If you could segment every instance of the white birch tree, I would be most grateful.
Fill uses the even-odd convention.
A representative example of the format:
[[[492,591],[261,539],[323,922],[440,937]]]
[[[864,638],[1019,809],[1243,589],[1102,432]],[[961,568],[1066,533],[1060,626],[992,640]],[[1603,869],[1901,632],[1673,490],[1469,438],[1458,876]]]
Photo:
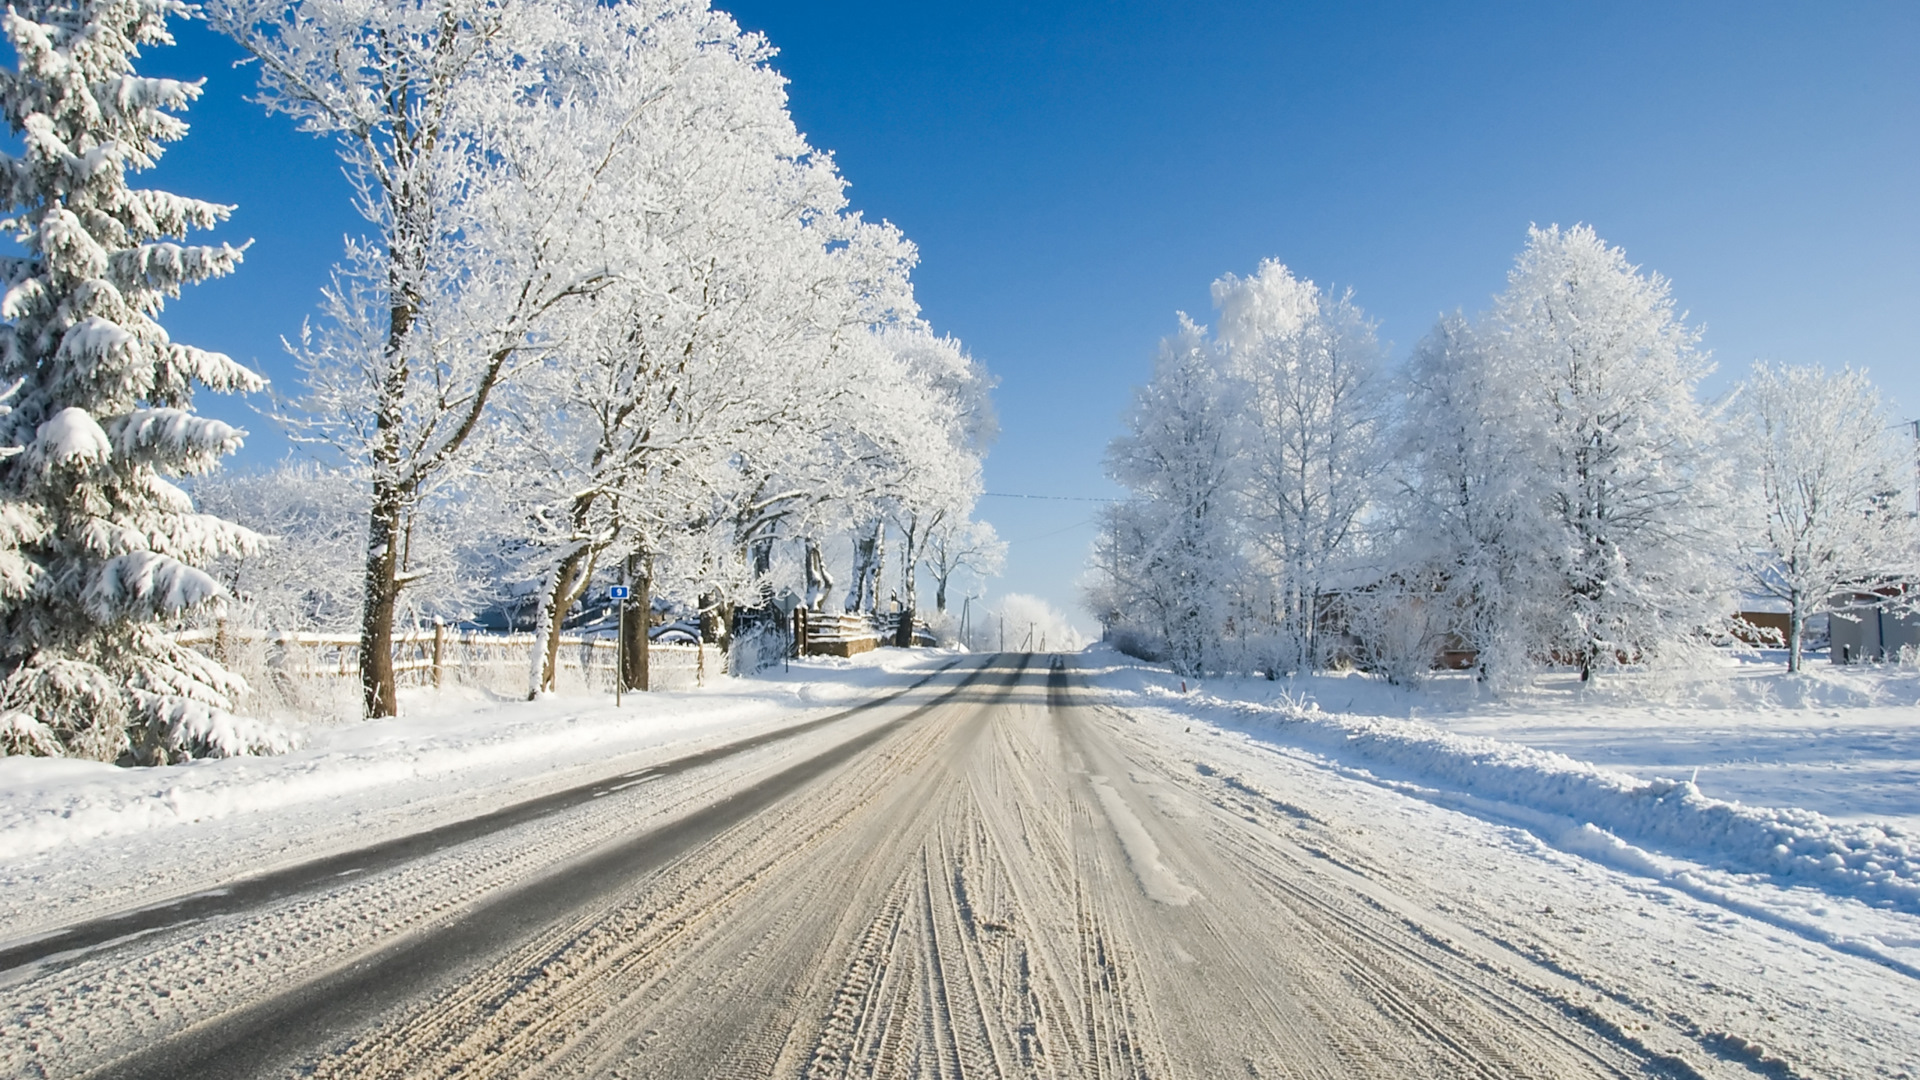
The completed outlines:
[[[1320,603],[1342,570],[1350,569],[1364,546],[1363,518],[1382,492],[1387,406],[1380,370],[1382,353],[1372,325],[1347,294],[1336,295],[1295,277],[1283,264],[1269,258],[1246,280],[1229,274],[1214,282],[1211,292],[1220,314],[1217,341],[1237,389],[1236,412],[1245,429],[1240,441],[1239,514],[1273,607],[1263,614],[1276,626],[1284,655],[1257,659],[1287,668],[1316,667],[1327,659],[1317,639]]]
[[[1109,476],[1132,492],[1132,499],[1107,510],[1103,541],[1111,550],[1096,554],[1095,569],[1109,571],[1110,604],[1156,635],[1175,670],[1192,675],[1212,665],[1219,654],[1231,605],[1231,585],[1240,578],[1240,550],[1233,519],[1239,430],[1221,360],[1202,328],[1182,314],[1179,334],[1162,341],[1151,380],[1139,390],[1125,421],[1127,432],[1111,443],[1106,457]]]

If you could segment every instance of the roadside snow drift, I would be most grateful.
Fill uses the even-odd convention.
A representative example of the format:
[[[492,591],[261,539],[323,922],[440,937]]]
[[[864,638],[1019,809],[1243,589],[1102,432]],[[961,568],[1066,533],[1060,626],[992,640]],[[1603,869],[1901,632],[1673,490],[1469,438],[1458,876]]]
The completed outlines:
[[[951,654],[886,650],[855,661],[814,660],[752,679],[722,679],[705,691],[627,695],[624,708],[615,708],[610,697],[545,697],[536,701],[502,701],[473,691],[421,692],[406,701],[404,717],[306,729],[304,747],[280,756],[209,759],[159,768],[131,768],[74,759],[0,757],[0,864],[98,841],[216,823],[246,821],[282,834],[346,829],[372,812],[472,800],[504,801],[582,770],[603,769],[622,755],[743,727],[799,721],[812,709],[845,704],[871,694],[902,669],[937,666]],[[198,840],[227,844],[230,830]],[[156,841],[161,847],[184,841],[169,836]]]
[[[1171,686],[1167,672],[1102,651],[1086,660],[1117,703],[1154,705],[1194,713],[1217,712],[1239,718],[1241,727],[1274,729],[1288,743],[1384,773],[1455,789],[1517,809],[1556,814],[1587,824],[1588,836],[1566,838],[1618,863],[1625,854],[1621,839],[1742,873],[1766,875],[1780,885],[1803,885],[1911,914],[1920,913],[1920,836],[1896,824],[1838,821],[1808,809],[1758,807],[1706,797],[1691,780],[1637,778],[1556,753],[1490,738],[1452,734],[1422,721],[1327,712],[1307,695],[1257,702],[1221,697],[1202,689],[1183,695]]]

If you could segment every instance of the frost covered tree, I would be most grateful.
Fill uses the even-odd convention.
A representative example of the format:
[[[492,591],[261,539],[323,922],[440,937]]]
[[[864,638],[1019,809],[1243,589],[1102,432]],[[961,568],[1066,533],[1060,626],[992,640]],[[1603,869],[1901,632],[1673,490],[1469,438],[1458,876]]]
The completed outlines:
[[[949,517],[928,532],[923,563],[935,586],[936,610],[943,613],[947,610],[951,583],[960,572],[967,571],[981,577],[995,576],[1003,571],[1007,547],[990,522]]]
[[[1319,605],[1342,571],[1350,569],[1363,546],[1363,516],[1379,497],[1385,465],[1386,400],[1380,370],[1382,352],[1373,327],[1348,294],[1334,294],[1296,277],[1279,261],[1268,259],[1247,279],[1228,274],[1212,284],[1213,299],[1220,313],[1217,346],[1236,385],[1236,414],[1241,425],[1238,514],[1270,596],[1266,618],[1273,622],[1282,655],[1256,658],[1264,664],[1292,668],[1317,666],[1324,658],[1317,638]]]
[[[1105,602],[1156,637],[1175,669],[1192,675],[1211,665],[1218,656],[1232,605],[1232,587],[1241,578],[1241,559],[1234,518],[1239,426],[1233,409],[1232,388],[1206,332],[1183,314],[1178,334],[1162,341],[1151,380],[1139,390],[1125,420],[1127,432],[1110,443],[1107,456],[1108,475],[1131,492],[1130,500],[1108,509],[1093,567],[1108,576],[1102,587]]]
[[[0,74],[0,101],[21,151],[0,159],[9,196],[5,225],[21,251],[5,260],[8,289],[0,316],[0,379],[21,381],[0,444],[21,450],[0,463],[4,524],[18,556],[5,562],[0,598],[0,728],[8,750],[154,763],[272,748],[276,737],[231,715],[245,684],[207,657],[174,643],[169,632],[181,617],[218,606],[223,590],[202,566],[256,546],[256,534],[196,509],[170,478],[206,471],[239,446],[242,432],[190,411],[193,388],[259,390],[262,380],[225,356],[173,342],[157,320],[165,301],[187,285],[232,272],[242,252],[228,245],[184,245],[174,241],[225,220],[232,208],[128,184],[128,173],[153,167],[166,144],[187,132],[178,115],[199,93],[199,84],[139,76],[132,65],[143,47],[171,44],[166,20],[190,14],[187,5],[161,0],[15,3],[4,18],[16,65]]]
[[[458,497],[447,489],[496,435],[496,403],[523,370],[546,355],[560,310],[610,278],[605,238],[636,223],[631,213],[605,212],[615,150],[632,136],[653,99],[621,80],[632,70],[622,59],[667,39],[700,38],[717,17],[696,3],[598,4],[577,0],[414,0],[379,5],[348,0],[215,0],[205,6],[210,21],[257,57],[268,107],[291,115],[306,131],[335,138],[374,236],[352,244],[319,333],[304,341],[316,435],[338,447],[371,488],[361,647],[364,706],[369,715],[391,715],[397,707],[391,645],[402,592],[413,576],[405,564],[411,521],[436,497]]]
[[[1213,339],[1187,321],[1110,454],[1110,471],[1135,497],[1111,510],[1091,561],[1087,601],[1109,626],[1159,637],[1178,667],[1250,663],[1272,672],[1324,662],[1336,644],[1315,642],[1329,617],[1346,624],[1339,648],[1398,679],[1416,680],[1443,648],[1477,652],[1482,674],[1507,682],[1551,661],[1573,663],[1586,679],[1605,668],[1690,654],[1726,621],[1733,498],[1717,421],[1695,394],[1709,367],[1659,275],[1643,274],[1587,227],[1534,229],[1492,311],[1476,322],[1448,317],[1418,346],[1403,378],[1388,383],[1372,325],[1347,295],[1332,295],[1268,259],[1251,278],[1226,275],[1213,285],[1221,323]]]
[[[1715,424],[1695,395],[1711,365],[1697,346],[1698,334],[1676,313],[1666,279],[1641,272],[1587,226],[1562,228],[1534,228],[1481,332],[1491,356],[1487,394],[1512,394],[1513,414],[1504,418],[1533,522],[1515,532],[1516,557],[1538,560],[1525,585],[1534,616],[1526,629],[1542,654],[1573,663],[1587,680],[1598,670],[1686,652],[1728,616],[1731,583],[1727,565],[1731,500]]]
[[[1806,622],[1812,615],[1846,607],[1852,593],[1900,589],[1920,577],[1920,551],[1911,512],[1912,448],[1905,436],[1897,436],[1876,389],[1864,372],[1849,368],[1830,374],[1817,367],[1758,363],[1739,390],[1733,412],[1734,438],[1751,467],[1751,514],[1757,526],[1742,555],[1747,589],[1782,600],[1788,608],[1788,668],[1799,672]]]
[[[1247,662],[1272,672],[1316,666],[1328,658],[1320,637],[1324,598],[1354,572],[1367,547],[1366,522],[1384,487],[1388,407],[1374,328],[1348,294],[1334,294],[1296,277],[1280,262],[1266,259],[1251,278],[1224,275],[1212,285],[1220,325],[1213,336],[1183,315],[1180,335],[1165,343],[1153,378],[1129,418],[1130,435],[1112,444],[1109,474],[1135,492],[1132,501],[1109,510],[1086,586],[1088,601],[1106,624],[1160,639],[1169,656],[1186,669]]]
[[[898,594],[903,612],[909,617],[919,610],[918,580],[933,536],[953,522],[967,521],[981,492],[981,460],[997,426],[987,394],[992,382],[952,337],[937,337],[917,323],[888,329],[885,337],[906,377],[912,426],[902,434],[890,519],[900,539]],[[903,622],[903,634],[910,633],[910,624]]]
[[[1387,541],[1381,562],[1394,570],[1381,587],[1352,597],[1363,620],[1385,625],[1420,601],[1419,624],[1436,624],[1454,646],[1476,654],[1479,673],[1503,683],[1527,676],[1541,652],[1525,627],[1539,548],[1545,541],[1529,486],[1528,442],[1512,437],[1524,409],[1517,384],[1500,370],[1477,328],[1460,314],[1445,316],[1416,346],[1399,382],[1404,394],[1393,452],[1399,495],[1388,502]]]
[[[586,589],[597,568],[611,560],[645,589],[690,577],[739,577],[725,531],[753,528],[784,501],[784,490],[770,490],[769,448],[781,448],[773,429],[800,427],[803,395],[825,340],[849,327],[846,264],[885,245],[867,242],[858,219],[843,215],[843,186],[828,157],[813,154],[793,126],[764,41],[693,5],[669,5],[661,25],[645,35],[616,30],[645,7],[595,15],[616,32],[582,40],[602,55],[576,106],[621,114],[634,102],[622,138],[608,145],[596,190],[596,213],[624,223],[599,233],[609,278],[591,299],[571,307],[567,328],[511,401],[525,458],[552,476],[553,504],[538,511],[538,539],[551,558],[540,586],[547,658],[534,673],[535,688],[551,686],[561,618]]]
[[[767,546],[821,504],[838,501],[871,520],[884,520],[901,492],[929,486],[903,480],[943,397],[915,392],[900,354],[880,338],[915,317],[904,275],[914,255],[897,231],[846,212],[842,179],[793,127],[768,44],[699,0],[416,0],[373,7],[348,0],[214,0],[210,19],[259,57],[268,104],[339,143],[376,235],[352,246],[317,330],[303,340],[312,436],[333,444],[371,488],[361,655],[367,713],[394,711],[390,642],[420,521],[509,479],[526,525],[549,661],[533,658],[533,686],[548,686],[561,618],[606,565],[698,599],[713,614],[763,595]]]
[[[1391,633],[1427,641],[1427,630],[1441,631],[1448,644],[1478,654],[1480,674],[1506,684],[1527,677],[1544,662],[1570,662],[1586,679],[1609,667],[1690,655],[1727,619],[1732,581],[1724,554],[1731,544],[1734,507],[1719,423],[1697,398],[1698,383],[1711,369],[1693,331],[1675,311],[1666,279],[1641,272],[1587,227],[1534,229],[1492,310],[1478,321],[1446,316],[1417,347],[1406,371],[1394,476],[1401,489],[1384,514],[1391,538],[1380,559],[1387,573],[1376,588],[1354,598],[1375,625],[1392,610],[1419,611],[1421,627],[1394,625]]]
[[[190,489],[199,507],[246,526],[269,541],[261,550],[218,560],[208,568],[231,595],[229,618],[263,629],[341,633],[357,628],[361,605],[360,566],[364,555],[365,495],[363,486],[350,474],[309,463],[287,463],[262,472],[223,471],[195,481]]]
[[[1547,653],[1538,624],[1550,586],[1541,583],[1543,551],[1552,542],[1538,500],[1540,472],[1532,459],[1520,383],[1501,368],[1481,326],[1455,312],[1442,317],[1417,344],[1395,383],[1399,396],[1396,422],[1387,442],[1389,494],[1382,498],[1373,559],[1378,575],[1341,596],[1341,610],[1364,666],[1400,683],[1420,682],[1443,651],[1461,650],[1474,656],[1477,677],[1501,686],[1529,680]]]

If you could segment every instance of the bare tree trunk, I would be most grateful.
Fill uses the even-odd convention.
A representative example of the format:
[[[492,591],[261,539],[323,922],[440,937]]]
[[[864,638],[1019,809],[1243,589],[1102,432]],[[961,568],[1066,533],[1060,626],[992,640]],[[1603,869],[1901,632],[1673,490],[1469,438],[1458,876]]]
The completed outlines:
[[[359,654],[364,716],[371,718],[397,715],[397,689],[393,658],[393,627],[400,587],[398,562],[401,533],[398,521],[400,510],[397,492],[385,490],[376,478],[374,508],[371,514],[365,574],[365,590]]]
[[[1788,661],[1788,673],[1799,673],[1802,669],[1802,646],[1804,631],[1801,597],[1796,593],[1790,600],[1789,622],[1787,639]]]
[[[920,526],[920,516],[916,513],[910,517],[908,528],[904,531],[901,576],[901,594],[903,606],[910,611],[917,607],[917,571],[924,539]]]
[[[545,630],[544,661],[536,690],[553,691],[557,685],[558,655],[566,614],[583,593],[591,579],[594,560],[593,553],[583,545],[566,556],[556,570],[553,587],[547,604],[551,617]]]
[[[831,593],[833,581],[826,568],[820,546],[810,537],[805,540],[806,564],[806,588],[805,607],[814,611],[822,610]]]
[[[539,596],[533,630],[533,642],[528,655],[529,669],[528,700],[537,698],[543,686],[545,651],[548,629],[553,619],[551,592],[543,591]]]
[[[714,644],[721,652],[721,669],[724,674],[728,669],[733,632],[734,605],[711,594],[700,599],[700,636],[703,644]]]
[[[360,654],[364,714],[370,718],[397,715],[397,686],[392,653],[393,626],[400,589],[400,555],[403,538],[402,520],[411,490],[402,478],[400,441],[409,371],[407,345],[420,305],[419,284],[425,251],[414,229],[431,216],[416,188],[406,182],[387,194],[395,232],[388,249],[389,324],[382,357],[384,367],[375,408],[375,430],[371,448],[372,484]]]
[[[877,548],[877,532],[864,534],[856,533],[853,545],[854,553],[851,586],[845,605],[845,610],[851,613],[873,610],[878,607],[877,582],[874,571],[878,554]]]
[[[635,552],[627,557],[626,575],[631,591],[624,620],[623,667],[621,674],[625,689],[643,691],[650,690],[649,668],[651,597],[651,560]]]

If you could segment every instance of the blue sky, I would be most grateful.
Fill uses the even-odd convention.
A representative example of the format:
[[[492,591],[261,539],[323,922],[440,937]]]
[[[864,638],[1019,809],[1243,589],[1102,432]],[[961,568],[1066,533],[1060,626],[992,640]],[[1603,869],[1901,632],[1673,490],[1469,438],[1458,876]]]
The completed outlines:
[[[1920,4],[1631,3],[1323,4],[1277,3],[752,3],[721,4],[776,43],[800,128],[837,157],[858,208],[896,223],[921,246],[918,295],[935,327],[958,336],[998,375],[1003,434],[987,465],[990,492],[1095,498],[1113,495],[1100,459],[1177,308],[1209,320],[1208,283],[1277,256],[1306,278],[1354,289],[1400,360],[1442,310],[1484,308],[1532,223],[1591,223],[1635,262],[1666,275],[1721,366],[1716,391],[1757,357],[1870,367],[1903,417],[1920,414]],[[192,134],[162,166],[159,183],[241,206],[227,235],[257,241],[236,278],[196,289],[170,309],[175,337],[249,359],[290,389],[276,339],[296,333],[355,219],[330,149],[244,101],[252,74],[229,68],[234,50],[193,27],[148,67],[210,79]],[[1071,605],[1098,503],[987,498],[980,509],[1013,545],[1008,574],[994,586]],[[269,462],[286,448],[257,417],[245,464]],[[243,412],[206,398],[209,412]]]

